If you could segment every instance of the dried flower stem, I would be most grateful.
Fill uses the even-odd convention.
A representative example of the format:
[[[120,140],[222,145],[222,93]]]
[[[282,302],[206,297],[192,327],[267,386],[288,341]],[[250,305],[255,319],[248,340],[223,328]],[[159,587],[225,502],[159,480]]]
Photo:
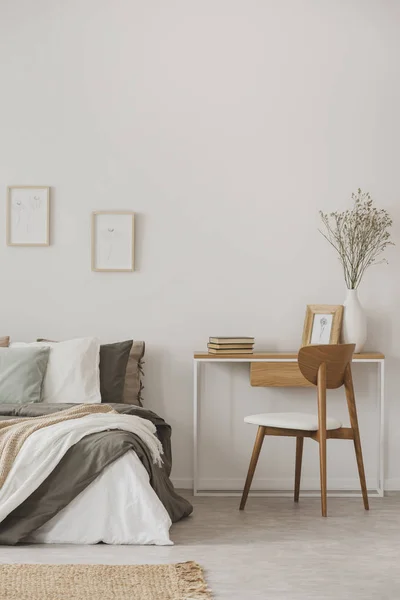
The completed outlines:
[[[387,246],[394,245],[390,240],[390,234],[388,230],[392,225],[392,220],[386,210],[375,207],[369,193],[364,193],[359,188],[357,194],[352,193],[352,199],[354,204],[352,209],[341,212],[324,213],[320,211],[321,219],[326,231],[319,230],[325,239],[331,244],[338,254],[343,268],[346,285],[350,289],[356,289],[359,285],[366,270],[369,266],[386,262],[386,259],[376,260],[383,253]]]

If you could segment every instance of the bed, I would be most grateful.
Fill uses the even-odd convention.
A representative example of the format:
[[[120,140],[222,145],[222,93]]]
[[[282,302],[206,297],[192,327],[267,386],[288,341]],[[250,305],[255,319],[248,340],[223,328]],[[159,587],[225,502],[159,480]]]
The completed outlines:
[[[171,545],[169,530],[172,523],[190,515],[193,509],[190,503],[176,493],[169,478],[171,467],[171,427],[160,417],[144,407],[109,403],[110,413],[88,415],[73,421],[67,420],[33,432],[23,443],[0,490],[0,544],[45,543],[94,544],[100,542],[112,544],[144,544]],[[17,418],[34,425],[39,419],[76,409],[77,404],[26,403],[26,404],[0,404],[0,424]],[[144,428],[145,424],[151,435]]]

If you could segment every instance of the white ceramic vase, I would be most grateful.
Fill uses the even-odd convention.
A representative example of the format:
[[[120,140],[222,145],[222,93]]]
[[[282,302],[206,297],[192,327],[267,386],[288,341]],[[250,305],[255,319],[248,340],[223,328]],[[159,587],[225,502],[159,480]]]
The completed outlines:
[[[344,343],[356,343],[355,352],[361,352],[366,342],[367,336],[367,325],[366,316],[358,297],[358,293],[357,289],[348,289],[347,296],[344,306],[344,311],[342,331],[342,338]]]

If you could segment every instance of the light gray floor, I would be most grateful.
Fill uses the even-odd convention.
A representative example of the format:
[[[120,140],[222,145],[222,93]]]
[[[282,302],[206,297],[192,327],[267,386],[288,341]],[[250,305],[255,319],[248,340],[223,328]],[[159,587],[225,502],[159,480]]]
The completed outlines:
[[[364,512],[361,499],[333,498],[328,501],[329,518],[323,519],[320,515],[319,499],[303,498],[297,506],[288,498],[249,498],[246,512],[238,512],[238,498],[190,498],[195,506],[194,516],[173,526],[171,533],[175,543],[174,547],[90,546],[36,546],[0,547],[0,563],[101,563],[120,564],[161,563],[195,560],[204,566],[208,582],[217,599],[243,600],[262,599],[268,600],[351,599],[397,600],[400,596],[400,496],[372,499],[370,513]]]

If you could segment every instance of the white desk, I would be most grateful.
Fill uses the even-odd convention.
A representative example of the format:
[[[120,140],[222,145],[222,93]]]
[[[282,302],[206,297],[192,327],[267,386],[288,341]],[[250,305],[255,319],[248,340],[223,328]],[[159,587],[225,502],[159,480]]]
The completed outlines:
[[[200,439],[199,418],[201,404],[200,373],[201,366],[205,364],[224,363],[265,363],[282,364],[282,368],[287,363],[297,363],[297,353],[282,353],[258,352],[253,354],[219,355],[218,356],[204,352],[196,352],[193,359],[194,379],[194,393],[193,397],[194,411],[194,455],[193,470],[194,474],[193,487],[194,496],[241,496],[242,490],[229,492],[219,491],[199,490],[198,479],[199,444]],[[378,486],[373,496],[384,497],[384,479],[385,465],[384,461],[385,437],[385,400],[384,379],[385,357],[381,352],[370,352],[353,355],[353,362],[365,364],[374,363],[378,366],[379,388],[378,401],[379,411],[378,476]],[[252,383],[256,385],[262,385],[266,387],[297,387],[304,384],[297,381],[293,383],[291,374],[286,381],[280,377],[279,383]],[[276,495],[285,496],[292,496],[293,492],[277,492],[266,491],[264,492],[253,492],[253,495],[264,496]],[[361,494],[334,492],[329,496],[352,496]],[[304,495],[319,496],[320,493],[312,492]]]

